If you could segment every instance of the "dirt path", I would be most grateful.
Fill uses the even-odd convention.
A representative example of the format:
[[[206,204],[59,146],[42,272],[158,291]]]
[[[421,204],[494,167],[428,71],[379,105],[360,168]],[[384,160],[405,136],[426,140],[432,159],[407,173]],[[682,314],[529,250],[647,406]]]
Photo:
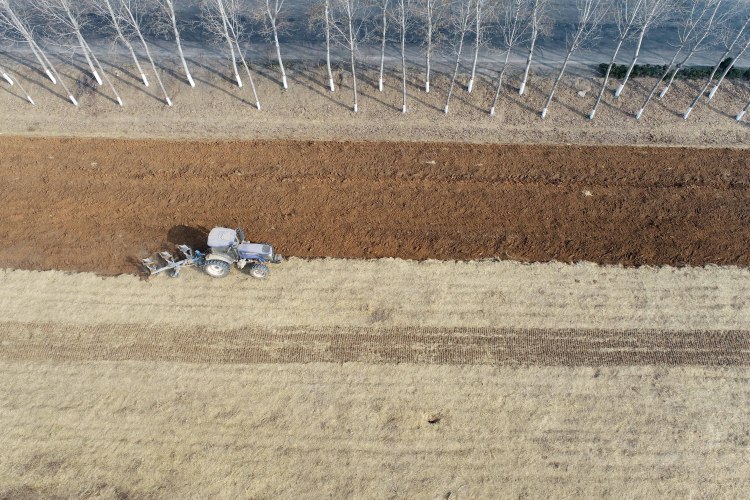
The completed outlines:
[[[750,177],[747,151],[722,149],[669,149],[609,147],[496,146],[407,143],[257,142],[184,142],[71,139],[0,138],[0,194],[5,208],[0,224],[0,266],[11,268],[81,270],[107,274],[138,273],[137,259],[171,243],[204,244],[206,229],[215,225],[244,226],[251,239],[274,242],[283,254],[305,257],[474,259],[494,257],[527,261],[590,261],[631,265],[750,264],[746,241],[750,241]]]

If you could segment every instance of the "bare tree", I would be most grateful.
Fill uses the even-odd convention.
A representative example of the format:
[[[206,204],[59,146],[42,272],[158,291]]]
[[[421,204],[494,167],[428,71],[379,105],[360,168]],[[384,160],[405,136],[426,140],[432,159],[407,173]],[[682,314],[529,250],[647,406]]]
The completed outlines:
[[[678,26],[678,34],[679,42],[671,60],[661,77],[654,85],[635,117],[640,120],[646,107],[653,98],[662,82],[671,74],[670,80],[659,96],[665,95],[676,75],[679,71],[699,49],[706,38],[715,27],[719,9],[722,4],[722,0],[691,0],[690,4],[685,7],[680,13],[682,19]],[[674,65],[681,53],[685,54],[681,62]]]
[[[364,20],[361,12],[362,6],[359,0],[332,0],[332,23],[334,38],[337,42],[347,48],[350,54],[350,65],[352,76],[353,106],[353,112],[358,113],[358,95],[356,73],[356,56],[359,43],[363,40],[365,33]]]
[[[313,4],[310,13],[310,27],[316,29],[321,26],[324,31],[326,43],[326,63],[328,78],[328,87],[331,92],[335,92],[335,87],[333,79],[331,63],[331,29],[330,4],[331,0],[322,0],[324,1]]]
[[[474,0],[475,12],[474,18],[475,24],[474,32],[475,38],[474,49],[474,54],[470,79],[467,85],[467,92],[471,93],[473,88],[476,75],[476,71],[480,47],[483,42],[484,25],[482,24],[485,4],[487,0]]]
[[[205,0],[203,5],[202,22],[206,30],[216,39],[226,43],[228,47],[235,77],[238,87],[242,88],[243,84],[238,70],[237,61],[238,56],[247,74],[255,101],[256,108],[260,110],[261,108],[253,78],[240,44],[240,40],[244,33],[240,17],[243,10],[239,0]]]
[[[549,0],[530,0],[531,4],[529,48],[523,77],[519,89],[519,95],[523,95],[528,81],[529,75],[534,53],[536,43],[540,35],[544,33],[548,28],[549,24],[547,16],[547,9],[549,5]]]
[[[490,109],[490,115],[494,117],[496,107],[500,94],[502,88],[503,78],[509,63],[510,55],[517,44],[522,42],[522,38],[528,34],[528,28],[530,27],[528,10],[529,4],[528,0],[505,0],[500,6],[503,11],[502,17],[500,19],[500,24],[505,52],[505,59],[498,77],[496,90],[493,102]]]
[[[666,15],[670,13],[674,5],[674,0],[643,0],[643,6],[636,12],[637,34],[637,40],[634,55],[623,80],[615,91],[615,98],[620,96],[637,62],[645,35],[651,28],[655,27],[665,19]]]
[[[722,55],[718,62],[714,67],[709,77],[706,82],[683,115],[683,119],[687,120],[692,111],[706,91],[712,82],[714,77],[720,68],[722,63],[731,52],[735,46],[746,32],[746,30],[750,24],[750,16],[748,16],[732,41],[728,45],[726,50]]]
[[[282,85],[284,89],[288,88],[287,79],[280,48],[279,37],[279,33],[283,26],[280,16],[284,4],[284,0],[264,0],[264,19],[266,25],[263,34],[272,38],[275,48],[280,71],[282,79]]]
[[[444,113],[448,114],[450,101],[452,97],[453,90],[458,73],[462,51],[466,34],[469,30],[474,12],[473,0],[454,0],[452,4],[452,14],[450,18],[452,30],[455,36],[454,42],[454,49],[456,53],[456,59],[454,71],[451,80],[444,109]]]
[[[73,105],[78,107],[78,102],[69,90],[55,68],[49,60],[44,52],[35,40],[31,26],[26,19],[22,19],[16,11],[11,6],[8,0],[0,0],[0,26],[6,29],[12,30],[19,35],[25,41],[53,84],[60,83]]]
[[[744,54],[750,47],[750,37],[747,37],[747,39],[740,50],[731,60],[726,66],[723,72],[714,86],[709,92],[707,96],[707,100],[711,100],[714,96],[718,90],[721,84],[732,69],[738,60],[740,60]]]
[[[378,84],[378,90],[382,92],[383,90],[384,66],[386,43],[388,11],[388,6],[389,0],[382,0],[382,24],[381,47],[380,68]]]
[[[572,55],[576,51],[586,43],[595,37],[606,14],[608,9],[607,0],[577,0],[577,6],[578,16],[575,33],[568,38],[567,47],[567,53],[558,76],[554,83],[545,105],[541,113],[542,119],[546,118],[547,113],[557,88],[563,76]]]
[[[445,0],[415,0],[414,5],[415,18],[419,18],[424,37],[423,42],[425,49],[425,77],[424,86],[426,94],[430,92],[431,62],[431,56],[439,34],[440,30],[444,25],[446,20],[445,13],[447,4]]]
[[[0,65],[0,74],[10,86],[14,86],[15,82],[4,68]],[[35,105],[35,103],[31,97],[26,91],[18,80],[18,85],[19,89],[23,92],[30,104]]]
[[[177,20],[174,5],[174,0],[156,0],[159,8],[157,19],[164,22],[156,22],[155,27],[159,34],[166,35],[171,31],[176,43],[179,55],[187,80],[191,87],[195,87],[194,81],[188,67],[183,51],[180,34],[177,24]]]
[[[601,88],[593,107],[589,114],[589,119],[593,120],[595,116],[597,109],[602,99],[607,87],[612,67],[615,63],[618,54],[623,44],[631,35],[640,11],[643,5],[644,0],[617,0],[613,12],[618,30],[619,34],[614,52],[607,68]]]
[[[75,43],[83,54],[92,74],[99,85],[103,85],[102,76],[112,91],[119,105],[123,106],[123,102],[118,92],[102,67],[99,61],[82,33],[82,21],[89,12],[81,10],[84,5],[80,2],[75,3],[70,0],[39,0],[36,7],[49,22],[48,26],[58,43],[62,43],[70,38],[75,38]]]
[[[119,0],[101,0],[101,3],[97,2],[92,4],[99,14],[109,19],[111,26],[115,31],[115,42],[120,42],[127,48],[133,59],[137,69],[145,86],[148,87],[149,83],[144,71],[143,70],[133,47],[125,32],[127,26],[119,12],[119,4],[113,4],[113,2],[119,2]],[[117,5],[117,11],[115,8],[113,5]]]
[[[400,42],[401,56],[402,78],[402,113],[407,113],[407,77],[406,54],[406,36],[407,28],[410,24],[408,16],[411,11],[411,0],[397,0],[397,8],[394,14],[395,19],[400,29]]]
[[[750,111],[750,100],[743,109],[736,115],[736,119],[737,121],[741,121],[747,112]]]

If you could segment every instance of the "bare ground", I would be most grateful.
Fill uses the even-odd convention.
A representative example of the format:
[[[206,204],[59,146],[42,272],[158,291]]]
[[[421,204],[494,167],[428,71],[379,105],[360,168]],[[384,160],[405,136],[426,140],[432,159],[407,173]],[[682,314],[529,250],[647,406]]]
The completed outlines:
[[[598,78],[571,77],[564,81],[545,121],[538,117],[552,80],[544,76],[533,76],[526,96],[517,95],[518,76],[512,76],[502,95],[496,117],[487,113],[495,92],[491,82],[481,78],[471,94],[464,92],[465,78],[460,79],[448,116],[443,111],[448,82],[445,75],[438,75],[433,82],[434,91],[426,95],[421,89],[421,70],[410,71],[408,113],[401,114],[400,75],[389,73],[383,94],[377,91],[377,72],[363,71],[360,75],[361,113],[352,114],[350,80],[347,71],[336,71],[336,79],[344,84],[335,94],[327,91],[323,67],[298,66],[289,69],[290,89],[283,91],[272,68],[256,68],[261,73],[257,78],[262,111],[255,110],[249,88],[238,89],[232,82],[230,67],[215,68],[212,62],[200,60],[191,62],[198,87],[191,89],[180,76],[177,61],[166,62],[162,74],[175,105],[168,108],[153,87],[143,88],[133,67],[121,66],[110,68],[126,105],[119,109],[106,88],[89,87],[80,66],[59,66],[82,106],[74,109],[60,89],[36,71],[9,61],[5,66],[16,73],[38,104],[30,106],[17,88],[0,83],[0,107],[2,114],[0,133],[16,135],[218,139],[316,139],[341,140],[440,141],[486,143],[549,143],[671,145],[747,147],[750,143],[750,126],[733,119],[750,98],[747,82],[726,82],[715,98],[698,106],[686,123],[681,116],[700,88],[702,81],[677,82],[663,100],[655,99],[640,122],[632,118],[654,83],[652,79],[633,79],[618,100],[608,93],[593,123],[586,118],[602,80]],[[619,82],[613,80],[609,91],[613,92]]]
[[[266,141],[240,142],[158,141],[32,138],[0,138],[0,189],[5,215],[0,221],[0,266],[17,268],[92,271],[104,274],[139,273],[139,258],[183,242],[203,249],[208,229],[214,226],[244,227],[251,240],[273,242],[282,254],[306,257],[457,259],[497,258],[530,261],[585,261],[631,265],[750,264],[746,242],[750,240],[748,152],[743,149],[716,149],[442,144]]]

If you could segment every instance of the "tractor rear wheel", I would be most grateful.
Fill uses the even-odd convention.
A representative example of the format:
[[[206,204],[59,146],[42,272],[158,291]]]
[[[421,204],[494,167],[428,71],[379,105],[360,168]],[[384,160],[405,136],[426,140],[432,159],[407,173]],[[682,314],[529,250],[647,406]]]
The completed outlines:
[[[220,278],[224,277],[228,275],[230,271],[230,264],[224,261],[215,259],[211,259],[206,261],[204,267],[204,271],[210,276],[216,278]]]
[[[253,264],[250,269],[250,274],[253,278],[260,279],[265,279],[268,275],[270,271],[268,267],[262,264]]]

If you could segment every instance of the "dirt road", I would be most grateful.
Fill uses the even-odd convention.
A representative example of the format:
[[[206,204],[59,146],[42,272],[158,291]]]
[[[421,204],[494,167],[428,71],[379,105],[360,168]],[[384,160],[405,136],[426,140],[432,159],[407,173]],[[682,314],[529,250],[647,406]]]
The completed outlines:
[[[206,229],[215,225],[244,226],[251,239],[274,242],[283,253],[301,257],[481,259],[494,257],[527,261],[588,261],[629,265],[750,264],[747,243],[750,239],[750,190],[749,153],[744,150],[712,149],[459,145],[413,143],[257,142],[188,142],[69,139],[0,138],[0,194],[5,208],[0,224],[0,266],[7,268],[81,270],[106,274],[138,273],[138,258],[176,243],[204,245]]]

